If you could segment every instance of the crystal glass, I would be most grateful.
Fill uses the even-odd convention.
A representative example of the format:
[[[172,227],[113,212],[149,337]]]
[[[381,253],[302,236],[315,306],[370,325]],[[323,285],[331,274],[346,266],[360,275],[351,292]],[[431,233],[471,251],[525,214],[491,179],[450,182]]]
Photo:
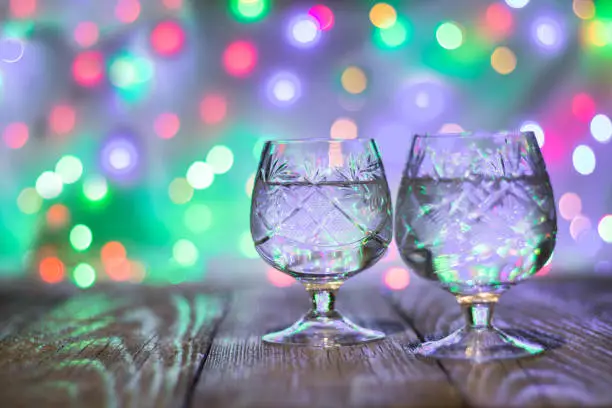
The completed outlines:
[[[473,133],[415,136],[398,194],[396,216],[396,240],[402,259],[414,271],[422,277],[434,281],[455,296],[463,311],[466,321],[465,327],[440,340],[423,343],[415,350],[417,354],[441,358],[468,359],[479,361],[537,354],[545,349],[537,337],[529,340],[515,337],[496,328],[491,323],[493,309],[501,294],[509,288],[535,274],[549,259],[555,246],[557,226],[553,192],[541,153],[533,132],[500,132],[496,133]]]
[[[383,256],[392,238],[392,213],[389,189],[377,146],[373,140],[358,139],[347,140],[310,139],[306,140],[270,141],[264,145],[254,186],[251,209],[251,230],[257,251],[264,260],[275,268],[294,277],[305,286],[312,299],[312,308],[304,317],[287,329],[263,336],[265,342],[325,347],[347,345],[382,339],[384,333],[359,327],[334,309],[336,292],[347,279],[371,266]]]

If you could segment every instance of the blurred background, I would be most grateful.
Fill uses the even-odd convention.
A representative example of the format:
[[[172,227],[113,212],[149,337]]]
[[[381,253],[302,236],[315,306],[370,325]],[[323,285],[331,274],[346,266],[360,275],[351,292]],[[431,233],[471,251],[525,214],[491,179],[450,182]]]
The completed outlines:
[[[142,282],[166,285],[190,281],[258,279],[280,287],[290,285],[293,279],[267,267],[254,250],[248,225],[252,182],[264,139],[376,137],[381,149],[394,196],[413,133],[526,128],[535,132],[551,173],[559,217],[558,243],[552,261],[539,274],[612,274],[612,1],[571,0],[419,1],[318,0],[0,0],[0,268],[2,277],[29,277],[51,285],[66,281],[84,289],[106,281]],[[396,291],[405,288],[412,278],[393,247],[376,268],[381,284]]]

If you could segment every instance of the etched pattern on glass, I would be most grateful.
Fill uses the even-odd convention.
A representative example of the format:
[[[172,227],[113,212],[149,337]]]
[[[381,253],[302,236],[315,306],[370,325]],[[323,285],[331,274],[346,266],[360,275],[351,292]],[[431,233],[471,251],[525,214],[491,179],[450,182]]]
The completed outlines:
[[[497,292],[537,272],[550,257],[555,244],[556,220],[554,201],[550,184],[540,152],[529,143],[513,143],[499,135],[492,139],[475,139],[469,142],[459,138],[455,141],[416,140],[400,187],[397,206],[396,237],[402,258],[419,274],[429,279],[438,280],[450,291],[460,294],[470,294],[482,292]]]

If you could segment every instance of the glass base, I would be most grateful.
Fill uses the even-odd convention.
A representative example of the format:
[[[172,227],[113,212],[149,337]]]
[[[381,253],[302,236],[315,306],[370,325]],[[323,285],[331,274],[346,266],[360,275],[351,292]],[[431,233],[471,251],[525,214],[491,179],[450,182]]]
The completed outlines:
[[[326,316],[316,316],[308,314],[286,329],[268,334],[262,337],[263,341],[269,343],[320,348],[328,348],[360,344],[383,339],[386,335],[379,331],[363,328],[355,324],[338,313],[334,311]]]
[[[531,356],[541,353],[548,347],[533,340],[527,340],[523,338],[512,336],[494,327],[473,329],[462,328],[439,340],[422,343],[413,350],[416,355],[438,359],[469,360],[479,363],[493,360],[506,359],[513,359]]]

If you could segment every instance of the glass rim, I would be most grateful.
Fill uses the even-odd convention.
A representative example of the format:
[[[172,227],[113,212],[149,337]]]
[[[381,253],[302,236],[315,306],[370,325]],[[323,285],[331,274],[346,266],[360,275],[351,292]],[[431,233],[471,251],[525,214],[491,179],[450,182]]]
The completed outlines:
[[[366,142],[371,143],[376,141],[372,138],[364,138],[342,139],[320,138],[298,138],[296,139],[270,139],[265,141],[264,144],[290,144],[294,143],[298,144],[319,143],[339,143],[362,142]]]
[[[449,139],[454,138],[475,139],[498,138],[508,137],[515,138],[529,136],[535,137],[535,132],[528,130],[523,131],[519,130],[502,130],[500,131],[469,131],[445,133],[434,133],[414,134],[414,138],[429,139],[427,138],[436,139]]]

